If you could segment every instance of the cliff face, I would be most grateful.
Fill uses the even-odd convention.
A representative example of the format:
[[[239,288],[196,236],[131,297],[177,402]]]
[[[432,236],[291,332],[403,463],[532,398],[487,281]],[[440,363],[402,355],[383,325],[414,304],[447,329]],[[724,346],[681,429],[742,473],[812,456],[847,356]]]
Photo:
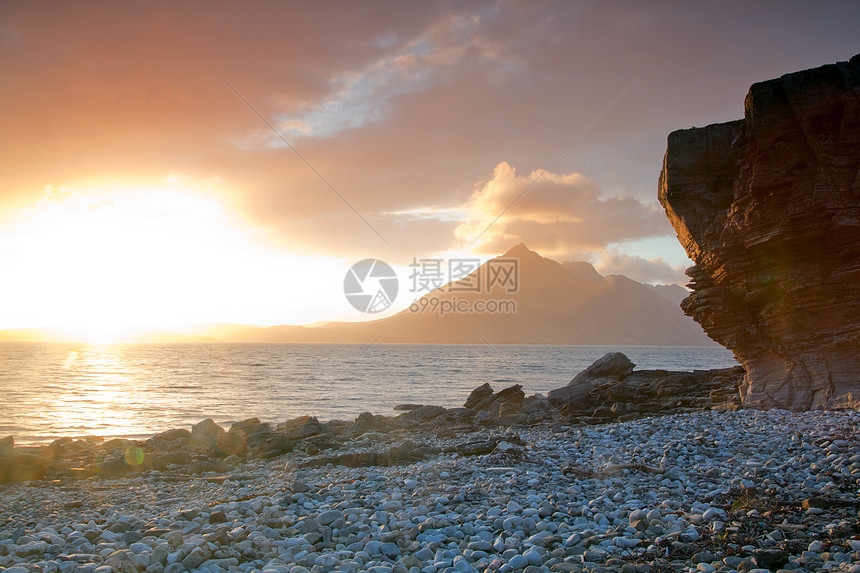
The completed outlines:
[[[682,302],[683,311],[701,324],[710,337],[732,350],[748,373],[740,390],[744,403],[750,407],[803,409],[839,405],[860,398],[860,54],[848,61],[790,74],[752,86],[746,98],[744,120],[670,133],[659,185],[659,199],[694,265],[687,272],[694,292]]]

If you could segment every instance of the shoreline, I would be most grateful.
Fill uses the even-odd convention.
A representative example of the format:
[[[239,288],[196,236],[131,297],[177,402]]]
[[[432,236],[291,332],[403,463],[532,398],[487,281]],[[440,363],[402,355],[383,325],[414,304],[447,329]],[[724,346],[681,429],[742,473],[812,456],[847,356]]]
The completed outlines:
[[[800,567],[794,571],[847,571],[860,566],[857,486],[860,480],[859,412],[738,411],[672,413],[598,425],[549,423],[507,426],[373,427],[368,414],[366,429],[350,430],[350,437],[325,449],[319,436],[307,436],[302,447],[268,457],[224,458],[225,467],[190,473],[187,466],[125,474],[114,478],[92,476],[0,485],[5,522],[0,523],[0,566],[11,572],[87,573],[115,571],[173,573],[182,571],[292,573],[365,570],[416,573],[451,571],[571,571],[575,572],[748,571],[766,562]]]
[[[144,439],[155,433],[178,427],[188,427],[209,416],[228,428],[230,422],[256,416],[273,424],[300,415],[316,415],[320,420],[353,419],[364,411],[393,416],[393,406],[410,401],[447,407],[459,407],[470,390],[486,381],[494,385],[522,384],[526,393],[546,393],[570,380],[572,376],[615,347],[520,347],[499,350],[502,356],[474,347],[424,349],[398,345],[369,351],[365,358],[357,358],[363,347],[342,348],[328,357],[328,351],[252,351],[227,345],[223,356],[216,350],[176,354],[166,345],[162,352],[123,350],[91,351],[69,358],[69,351],[58,348],[17,356],[0,378],[13,391],[0,398],[0,406],[7,414],[0,426],[0,437],[12,434],[20,444],[46,444],[57,438],[90,435]],[[728,351],[690,348],[636,347],[625,351],[640,368],[663,368],[676,371],[736,366]],[[218,360],[233,360],[239,366],[207,376],[205,360],[211,359],[210,352],[218,353]],[[116,365],[104,372],[104,364],[112,360]],[[186,388],[175,388],[180,375]]]
[[[623,353],[608,353],[577,375],[567,386],[542,394],[526,395],[520,383],[495,392],[488,382],[472,390],[461,407],[446,408],[438,405],[401,404],[394,407],[395,416],[375,415],[365,411],[353,420],[331,420],[323,422],[307,414],[274,425],[254,418],[233,423],[227,431],[209,417],[188,429],[176,428],[163,431],[141,440],[124,437],[106,438],[91,435],[80,438],[60,437],[46,444],[18,445],[13,436],[0,438],[0,482],[71,477],[118,477],[152,470],[163,471],[179,466],[193,466],[192,473],[225,468],[226,460],[266,457],[291,452],[294,448],[308,447],[316,451],[328,449],[358,433],[370,431],[435,431],[440,427],[471,431],[483,427],[512,427],[542,424],[599,424],[611,421],[627,421],[654,414],[715,408],[734,409],[738,408],[737,391],[743,372],[741,367],[691,372],[655,370],[635,370],[635,366]]]
[[[318,573],[372,571],[378,573],[566,572],[579,573],[720,573],[780,571],[860,571],[860,411],[793,412],[740,409],[736,395],[742,369],[683,372],[637,370],[623,354],[608,354],[549,396],[526,396],[519,384],[496,391],[488,383],[474,389],[459,408],[403,403],[394,417],[363,413],[353,420],[324,422],[307,415],[271,425],[251,418],[223,428],[210,419],[156,434],[144,440],[61,438],[44,447],[21,447],[0,439],[0,479],[16,482],[0,484],[0,567],[11,573],[253,573]]]

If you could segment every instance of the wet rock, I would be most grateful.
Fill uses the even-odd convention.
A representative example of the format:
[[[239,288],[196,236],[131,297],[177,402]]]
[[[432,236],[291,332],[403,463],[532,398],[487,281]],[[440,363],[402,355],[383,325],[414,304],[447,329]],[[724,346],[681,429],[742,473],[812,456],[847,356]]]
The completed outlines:
[[[366,432],[387,429],[389,421],[387,417],[379,415],[374,415],[368,412],[364,412],[358,416],[351,426],[351,430],[357,432]]]
[[[320,434],[326,431],[324,427],[315,416],[301,416],[287,421],[277,426],[278,430],[283,432],[288,439],[297,440]]]
[[[421,422],[425,422],[445,413],[446,409],[440,406],[426,405],[417,408],[403,415],[404,418],[414,420]]]
[[[630,370],[631,363],[620,352],[605,356],[596,362],[598,366],[587,376],[578,375],[574,380],[579,383],[550,391],[548,398],[549,405],[557,410],[571,415],[586,416],[597,422],[615,419],[626,421],[644,414],[670,410],[682,407],[711,407],[715,402],[714,390],[719,388],[721,399],[731,404],[737,395],[737,390],[745,371],[740,367],[708,371],[676,372],[661,370]],[[591,377],[609,372],[615,377]]]
[[[49,464],[48,460],[41,456],[28,453],[0,453],[0,483],[29,481],[42,479],[46,472]]]
[[[14,436],[8,436],[0,439],[0,454],[9,453],[13,452],[14,446]]]
[[[393,410],[398,411],[412,411],[423,406],[420,404],[399,404],[394,407]]]
[[[136,468],[126,460],[124,456],[115,458],[108,459],[101,462],[97,462],[92,465],[93,472],[97,475],[106,478],[115,478],[126,475],[133,472]]]
[[[486,400],[487,405],[489,403],[488,399],[493,396],[494,391],[488,382],[472,390],[463,407],[475,410],[480,410],[479,405],[484,405]]]
[[[777,549],[762,549],[755,552],[754,559],[756,565],[774,571],[783,568],[788,562],[789,555],[786,551]]]
[[[363,451],[353,452],[332,456],[324,456],[309,460],[303,465],[312,466],[324,465],[329,463],[351,467],[376,466],[390,466],[419,460],[434,454],[439,450],[434,448],[417,444],[409,440],[405,440],[404,442],[380,451]]]
[[[247,439],[245,434],[240,431],[235,431],[231,428],[229,432],[223,433],[217,436],[213,454],[220,457],[239,456],[243,455],[247,449]]]
[[[262,423],[259,418],[249,418],[232,424],[229,431],[232,432],[238,432],[243,434],[247,437],[253,434],[262,432],[271,431],[271,426],[266,423]]]
[[[506,403],[513,404],[519,404],[523,402],[525,394],[522,390],[522,385],[517,384],[504,389],[495,393],[489,384],[484,384],[471,392],[464,405],[464,407],[475,412],[490,411],[493,418],[499,417],[499,410],[502,404]]]
[[[297,440],[290,438],[286,433],[272,433],[265,441],[254,449],[254,456],[260,458],[271,458],[283,455],[292,451]]]
[[[623,378],[634,370],[635,364],[631,362],[627,356],[619,352],[608,353],[593,363],[585,370],[575,376],[568,385],[576,385],[587,381],[591,381],[604,378],[608,378],[619,380]]]
[[[192,426],[191,435],[193,441],[199,443],[203,443],[207,444],[217,440],[220,435],[225,433],[225,430],[210,418],[208,418]]]
[[[167,448],[173,446],[179,446],[191,442],[192,438],[191,432],[185,429],[174,429],[156,434],[147,440],[144,444],[159,448]]]

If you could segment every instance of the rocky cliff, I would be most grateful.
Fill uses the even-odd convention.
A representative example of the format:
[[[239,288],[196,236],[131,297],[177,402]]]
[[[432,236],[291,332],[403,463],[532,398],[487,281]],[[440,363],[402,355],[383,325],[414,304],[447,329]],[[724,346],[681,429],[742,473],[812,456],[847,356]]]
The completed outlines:
[[[689,256],[697,263],[687,271],[694,292],[682,302],[683,311],[702,325],[710,337],[732,350],[748,373],[740,389],[744,403],[750,407],[804,409],[836,406],[860,398],[860,54],[848,61],[790,74],[752,86],[746,98],[744,120],[670,133],[659,185],[659,199]]]

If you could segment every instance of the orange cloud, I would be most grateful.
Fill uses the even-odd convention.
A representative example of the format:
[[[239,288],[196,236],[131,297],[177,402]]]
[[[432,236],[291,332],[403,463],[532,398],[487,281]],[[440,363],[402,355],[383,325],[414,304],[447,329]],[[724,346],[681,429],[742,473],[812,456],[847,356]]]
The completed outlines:
[[[523,2],[270,2],[224,3],[201,2],[128,4],[83,1],[44,8],[32,2],[0,2],[0,158],[0,218],[38,200],[45,185],[86,189],[90,180],[162,183],[169,174],[224,183],[211,190],[245,221],[288,249],[317,254],[391,256],[384,244],[308,167],[278,142],[259,119],[220,80],[224,76],[270,122],[284,132],[319,173],[394,246],[400,259],[455,247],[498,213],[527,177],[511,174],[492,179],[493,186],[474,199],[472,185],[503,159],[526,173],[542,167],[626,85],[638,76],[636,87],[557,164],[558,175],[548,175],[482,239],[483,250],[501,252],[520,239],[547,253],[597,253],[611,243],[656,235],[656,179],[669,130],[737,118],[742,96],[751,82],[854,55],[860,6],[856,2],[782,3],[778,11],[768,4],[639,3]],[[469,208],[468,220],[419,214],[427,205],[433,210]]]
[[[595,265],[596,270],[605,276],[613,274],[621,274],[638,281],[659,284],[679,284],[684,285],[690,280],[684,273],[686,265],[673,265],[660,258],[647,258],[639,256],[624,254],[609,250],[598,255]]]
[[[456,228],[456,236],[466,245],[488,253],[500,252],[510,245],[522,242],[548,256],[568,256],[572,253],[598,252],[615,243],[622,243],[668,234],[665,216],[658,206],[644,203],[632,198],[604,197],[595,183],[578,173],[559,174],[536,171],[527,176],[519,175],[511,165],[504,162],[497,165],[492,178],[475,191],[468,205],[469,219]]]

